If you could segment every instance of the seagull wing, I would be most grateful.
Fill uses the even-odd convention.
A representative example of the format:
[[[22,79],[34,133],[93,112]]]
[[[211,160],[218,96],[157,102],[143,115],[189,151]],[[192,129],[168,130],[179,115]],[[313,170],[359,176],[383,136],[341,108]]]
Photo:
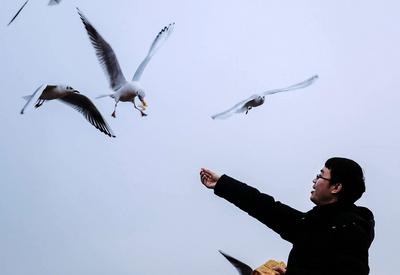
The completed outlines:
[[[252,96],[238,103],[229,109],[223,112],[211,116],[212,119],[224,119],[229,117],[236,113],[238,113],[245,112],[247,109],[245,105],[246,105],[246,103],[254,99],[257,95],[252,95]]]
[[[80,17],[84,25],[90,40],[96,52],[97,57],[105,72],[108,77],[111,88],[116,92],[126,81],[114,52],[110,45],[108,44],[91,24],[81,11],[77,8]]]
[[[24,114],[25,110],[31,102],[37,100],[37,99],[47,87],[47,85],[40,85],[34,92],[32,95],[24,96],[23,98],[27,100],[26,104],[23,107],[20,112],[20,114]]]
[[[250,267],[246,264],[230,256],[223,252],[224,251],[219,250],[220,253],[236,268],[241,275],[251,275],[253,271],[251,267]]]
[[[12,23],[22,10],[28,2],[30,0],[26,0],[24,4],[22,6],[13,17],[7,25],[8,26]]]
[[[113,132],[94,104],[92,103],[90,99],[83,95],[78,93],[70,92],[66,96],[59,98],[62,102],[68,104],[83,115],[92,125],[105,134],[111,137],[115,137]]]
[[[263,93],[261,94],[266,95],[274,94],[276,93],[289,91],[299,89],[304,88],[310,85],[315,82],[318,78],[318,75],[314,75],[308,79],[299,83],[283,88],[279,89],[270,90],[266,91]]]
[[[143,61],[141,63],[137,69],[134,75],[132,80],[135,81],[139,81],[142,74],[146,66],[149,62],[152,57],[161,46],[168,38],[172,32],[174,28],[174,23],[172,23],[167,26],[166,26],[158,33],[156,37],[152,43],[147,55]]]
[[[60,0],[50,0],[48,4],[49,5],[56,5],[60,3],[62,1]]]

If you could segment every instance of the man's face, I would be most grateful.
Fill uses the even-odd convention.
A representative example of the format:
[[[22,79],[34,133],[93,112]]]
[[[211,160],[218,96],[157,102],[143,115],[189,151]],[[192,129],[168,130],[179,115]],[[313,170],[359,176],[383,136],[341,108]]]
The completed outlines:
[[[313,189],[310,196],[310,200],[317,205],[323,205],[331,203],[337,201],[337,198],[335,194],[337,193],[337,186],[335,185],[330,185],[331,173],[329,169],[325,167],[324,167],[320,170],[320,174],[319,174],[314,178],[313,183],[314,183],[312,187]]]

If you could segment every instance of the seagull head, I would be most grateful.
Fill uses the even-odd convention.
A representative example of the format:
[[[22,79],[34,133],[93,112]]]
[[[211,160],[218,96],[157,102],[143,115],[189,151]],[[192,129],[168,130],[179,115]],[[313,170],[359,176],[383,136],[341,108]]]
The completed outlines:
[[[65,87],[61,87],[66,91],[68,92],[81,93],[77,90],[76,90],[70,86],[66,85],[65,86],[63,85]]]

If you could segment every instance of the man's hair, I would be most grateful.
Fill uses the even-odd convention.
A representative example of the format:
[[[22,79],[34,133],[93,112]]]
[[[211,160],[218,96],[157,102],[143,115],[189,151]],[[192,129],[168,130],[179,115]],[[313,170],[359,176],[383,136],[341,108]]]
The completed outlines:
[[[359,199],[366,190],[364,177],[362,169],[359,164],[354,161],[350,159],[337,157],[334,157],[327,160],[324,166],[329,169],[331,174],[331,179],[330,184],[342,183],[342,190],[338,194],[338,201],[350,203],[353,203]]]

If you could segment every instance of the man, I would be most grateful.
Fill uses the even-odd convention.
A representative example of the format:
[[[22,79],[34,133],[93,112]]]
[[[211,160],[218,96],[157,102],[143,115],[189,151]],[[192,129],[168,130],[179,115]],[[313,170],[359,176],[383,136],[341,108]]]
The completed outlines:
[[[214,189],[215,194],[229,201],[279,234],[284,239],[288,241],[293,245],[288,258],[287,270],[279,270],[280,274],[291,275],[326,275],[341,274],[364,275],[369,274],[368,257],[368,250],[374,238],[374,220],[372,212],[366,208],[353,205],[365,191],[365,183],[362,169],[357,163],[349,159],[336,157],[327,160],[320,172],[314,179],[310,199],[316,206],[307,212],[301,212],[275,200],[272,196],[261,193],[256,189],[225,175],[219,176],[210,170],[202,168],[200,172],[201,181],[207,188]]]

